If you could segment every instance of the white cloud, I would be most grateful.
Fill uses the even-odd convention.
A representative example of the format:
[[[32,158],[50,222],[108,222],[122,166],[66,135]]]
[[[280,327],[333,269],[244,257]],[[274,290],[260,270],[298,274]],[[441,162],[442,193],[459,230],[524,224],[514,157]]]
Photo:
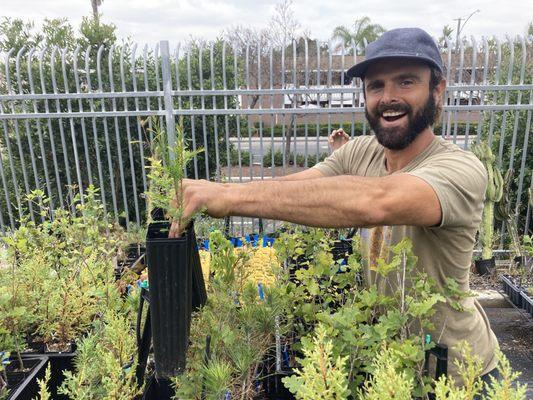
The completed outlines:
[[[481,9],[465,25],[462,33],[467,36],[497,36],[503,38],[507,35],[513,36],[524,33],[527,23],[533,20],[533,1],[514,2],[511,6],[503,6],[499,0],[454,0],[444,1],[411,0],[395,1],[377,0],[365,2],[347,2],[343,0],[295,0],[293,6],[296,16],[302,27],[321,40],[327,40],[336,25],[351,25],[355,19],[367,15],[374,22],[389,28],[419,26],[435,36],[440,36],[444,24],[456,28],[455,18],[467,16],[477,9]],[[220,35],[223,30],[238,24],[248,25],[258,28],[266,27],[277,1],[273,0],[250,1],[246,0],[104,0],[101,10],[104,15],[104,21],[116,23],[120,38],[129,36],[141,43],[153,43],[161,39],[169,39],[174,45],[192,36],[212,39]],[[38,23],[45,18],[67,17],[76,27],[80,23],[82,16],[91,14],[90,0],[25,0],[17,2],[3,0],[0,5],[0,15],[34,20]]]

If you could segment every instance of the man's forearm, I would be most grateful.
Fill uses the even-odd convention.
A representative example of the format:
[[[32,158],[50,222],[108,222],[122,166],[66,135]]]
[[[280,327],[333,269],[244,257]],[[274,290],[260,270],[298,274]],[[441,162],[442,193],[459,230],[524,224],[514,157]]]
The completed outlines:
[[[230,215],[268,218],[282,220],[311,226],[324,227],[337,227],[370,226],[376,222],[376,204],[372,204],[375,198],[380,198],[381,186],[376,178],[367,178],[352,176],[338,176],[334,177],[289,181],[266,181],[247,184],[231,184],[228,188],[226,195],[230,197],[228,204],[232,204],[229,210]]]

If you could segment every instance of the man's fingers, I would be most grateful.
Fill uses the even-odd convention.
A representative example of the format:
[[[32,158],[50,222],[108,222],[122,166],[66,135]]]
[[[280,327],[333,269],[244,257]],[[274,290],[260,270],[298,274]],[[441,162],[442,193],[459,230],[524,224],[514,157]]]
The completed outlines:
[[[170,228],[168,237],[171,238],[175,238],[179,237],[181,233],[178,221],[173,221]]]

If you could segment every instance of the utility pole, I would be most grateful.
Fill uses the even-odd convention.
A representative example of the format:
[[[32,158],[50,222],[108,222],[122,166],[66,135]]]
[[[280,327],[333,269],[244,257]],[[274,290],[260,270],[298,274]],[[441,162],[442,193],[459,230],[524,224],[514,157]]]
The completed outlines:
[[[461,28],[461,24],[462,18],[458,18],[456,19],[457,21],[456,38],[456,47],[454,48],[458,49],[459,45],[459,37]]]
[[[472,16],[481,11],[478,9],[474,11],[469,15],[461,26],[461,22],[464,18],[464,16],[455,19],[453,20],[457,20],[456,41],[456,49],[460,48],[459,47],[459,44],[460,34],[462,30],[468,21]]]

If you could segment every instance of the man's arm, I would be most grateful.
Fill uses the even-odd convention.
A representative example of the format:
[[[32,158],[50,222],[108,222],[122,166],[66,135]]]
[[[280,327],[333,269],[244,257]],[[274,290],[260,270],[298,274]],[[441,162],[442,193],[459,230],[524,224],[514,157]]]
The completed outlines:
[[[310,168],[303,171],[279,177],[272,178],[272,181],[292,181],[312,179],[320,178],[325,176],[317,169],[313,168]]]
[[[440,223],[442,213],[439,201],[436,194],[430,185],[420,178],[406,174],[396,174],[383,177],[361,177],[348,175],[291,181],[265,181],[246,184],[222,184],[205,181],[183,180],[183,191],[186,217],[201,209],[205,209],[208,214],[214,217],[234,216],[253,217],[282,220],[310,226],[335,228],[340,227],[391,225],[435,226]],[[177,227],[173,227],[173,234]]]

